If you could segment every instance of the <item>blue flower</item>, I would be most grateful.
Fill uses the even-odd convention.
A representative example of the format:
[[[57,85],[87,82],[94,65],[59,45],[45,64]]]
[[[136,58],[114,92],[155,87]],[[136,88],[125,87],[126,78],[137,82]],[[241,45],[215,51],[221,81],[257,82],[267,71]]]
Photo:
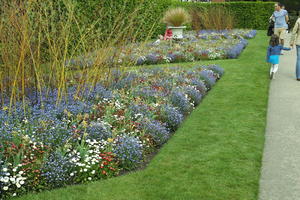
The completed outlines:
[[[112,133],[110,129],[110,127],[105,126],[102,124],[97,122],[93,122],[87,127],[86,132],[88,133],[87,138],[94,140],[92,139],[94,139],[98,141],[105,140],[112,137]]]
[[[113,148],[113,151],[116,155],[121,161],[122,168],[129,169],[135,168],[138,164],[140,164],[143,158],[143,149],[141,141],[137,138],[132,136],[124,135],[120,135],[122,136],[118,136],[115,142],[115,144]]]
[[[154,115],[153,111],[151,111],[149,106],[145,104],[131,104],[130,106],[129,104],[129,109],[132,115],[132,117],[133,117],[138,114],[141,114],[143,117],[152,118]]]
[[[184,119],[184,117],[182,113],[179,110],[172,106],[167,104],[165,104],[161,106],[161,117],[163,122],[167,123],[168,128],[169,128],[173,131],[175,131],[177,129]]]
[[[70,172],[71,172],[73,167],[74,167],[68,159],[68,158],[64,156],[59,152],[54,152],[50,154],[50,155],[46,160],[44,165],[42,169],[41,168],[42,176],[46,181],[47,185],[47,187],[51,188],[55,188],[64,186],[70,183],[71,179]]]
[[[170,102],[172,103],[174,107],[178,108],[184,115],[186,115],[192,111],[193,107],[189,101],[186,94],[181,90],[180,89],[176,89],[172,91],[169,98],[170,98]]]
[[[200,73],[200,78],[205,81],[206,87],[210,89],[211,89],[214,84],[216,83],[217,77],[215,76],[213,71],[204,69],[204,71],[203,69]]]
[[[202,99],[202,95],[200,91],[199,91],[195,88],[191,86],[185,86],[181,89],[183,89],[183,91],[187,94],[194,104],[196,106],[200,103]]]
[[[158,146],[163,144],[169,139],[170,135],[170,130],[163,124],[159,121],[155,120],[151,120],[146,118],[143,119],[138,122],[140,123],[140,127],[138,128],[145,130],[145,133],[151,136]]]

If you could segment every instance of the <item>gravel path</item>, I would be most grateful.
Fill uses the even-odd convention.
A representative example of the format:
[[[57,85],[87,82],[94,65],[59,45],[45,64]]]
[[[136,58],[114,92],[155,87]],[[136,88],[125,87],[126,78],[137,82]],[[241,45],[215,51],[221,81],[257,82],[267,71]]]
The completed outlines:
[[[267,118],[266,137],[261,174],[259,198],[261,200],[300,200],[300,82],[295,80],[295,73],[296,51],[294,48],[291,52],[283,51],[284,55],[280,57],[280,61],[279,70],[275,77],[276,79],[271,81],[269,96],[268,114]]]

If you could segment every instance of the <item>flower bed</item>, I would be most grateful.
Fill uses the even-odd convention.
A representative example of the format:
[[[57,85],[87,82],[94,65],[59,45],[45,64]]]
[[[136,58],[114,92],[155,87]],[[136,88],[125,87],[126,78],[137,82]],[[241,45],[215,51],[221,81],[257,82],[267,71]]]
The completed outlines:
[[[209,30],[202,30],[197,33],[192,31],[185,34],[184,39],[177,41],[158,41],[151,43],[143,44],[133,44],[123,47],[119,57],[110,59],[107,61],[108,65],[112,65],[130,63],[136,65],[159,64],[185,62],[191,62],[199,60],[231,59],[237,58],[241,53],[248,43],[246,39],[250,39],[255,37],[257,33],[256,30],[225,30],[221,31]],[[88,57],[81,57],[76,59],[72,59],[66,62],[66,66],[71,67],[88,67],[94,64],[93,56]]]
[[[66,185],[82,183],[117,176],[120,171],[136,169],[149,154],[162,146],[180,125],[184,119],[199,103],[216,82],[224,73],[223,69],[215,65],[209,66],[196,66],[190,69],[177,67],[165,68],[144,69],[122,73],[115,71],[112,79],[105,87],[99,84],[91,90],[86,90],[80,95],[85,98],[74,98],[74,89],[70,88],[67,101],[62,102],[59,106],[55,105],[56,92],[50,93],[51,98],[45,98],[43,103],[27,104],[28,112],[24,113],[21,105],[16,107],[9,116],[7,107],[3,107],[0,113],[0,198],[19,195],[28,191],[36,191],[61,187]]]

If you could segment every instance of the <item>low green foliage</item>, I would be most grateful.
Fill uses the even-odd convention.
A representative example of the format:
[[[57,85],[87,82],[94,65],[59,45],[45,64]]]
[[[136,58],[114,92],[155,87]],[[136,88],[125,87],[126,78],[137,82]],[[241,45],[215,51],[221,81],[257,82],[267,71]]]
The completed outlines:
[[[134,200],[171,199],[240,200],[244,199],[251,200],[256,200],[258,195],[258,188],[264,139],[269,82],[268,77],[268,67],[265,61],[265,50],[267,46],[267,36],[261,30],[255,39],[251,40],[249,45],[239,59],[229,60],[209,61],[185,64],[187,67],[202,64],[216,63],[225,68],[225,75],[203,101],[200,107],[191,114],[168,143],[161,150],[145,170],[111,179],[90,184],[74,186],[52,191],[44,192],[36,195],[32,194],[19,198],[19,200],[61,199],[68,200],[127,199]]]

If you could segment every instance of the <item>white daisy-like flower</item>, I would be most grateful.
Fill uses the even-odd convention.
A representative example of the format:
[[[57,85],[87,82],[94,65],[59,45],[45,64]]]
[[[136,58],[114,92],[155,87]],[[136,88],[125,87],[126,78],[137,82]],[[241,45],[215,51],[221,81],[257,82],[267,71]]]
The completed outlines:
[[[2,182],[7,183],[9,182],[9,178],[8,177],[4,177]]]
[[[9,189],[8,186],[4,186],[3,189],[5,191],[7,191]]]

